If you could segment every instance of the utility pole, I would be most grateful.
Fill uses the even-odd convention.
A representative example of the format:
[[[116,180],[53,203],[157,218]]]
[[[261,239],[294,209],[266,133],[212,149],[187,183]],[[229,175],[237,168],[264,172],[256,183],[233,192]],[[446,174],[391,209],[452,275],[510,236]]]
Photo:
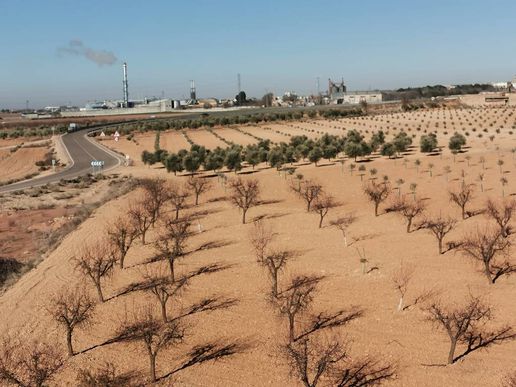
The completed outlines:
[[[240,94],[241,90],[241,77],[239,72],[237,75],[238,90],[238,94]]]
[[[316,85],[317,95],[321,94],[320,93],[320,79],[318,76],[316,79]]]

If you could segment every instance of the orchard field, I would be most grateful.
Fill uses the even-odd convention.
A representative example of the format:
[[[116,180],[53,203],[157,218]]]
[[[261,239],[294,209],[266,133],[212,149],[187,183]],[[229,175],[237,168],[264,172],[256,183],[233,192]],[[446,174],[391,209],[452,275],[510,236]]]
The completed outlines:
[[[135,161],[118,172],[144,179],[137,189],[100,207],[47,258],[0,297],[0,330],[12,333],[4,348],[11,348],[14,359],[34,350],[33,339],[47,343],[40,352],[51,355],[49,385],[77,385],[104,373],[122,385],[141,385],[154,380],[162,386],[324,386],[329,385],[352,386],[380,384],[390,386],[502,386],[515,373],[516,282],[513,235],[516,118],[513,107],[490,108],[434,109],[328,120],[308,117],[301,120],[124,135],[119,141],[103,138],[102,143]],[[72,327],[62,316],[74,312],[77,324]],[[10,364],[4,350],[0,372]]]

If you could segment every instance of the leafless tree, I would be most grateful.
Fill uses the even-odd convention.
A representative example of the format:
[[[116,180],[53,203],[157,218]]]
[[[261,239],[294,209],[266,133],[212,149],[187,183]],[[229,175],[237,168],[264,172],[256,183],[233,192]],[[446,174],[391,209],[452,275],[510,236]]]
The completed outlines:
[[[149,375],[151,382],[157,381],[156,374],[156,359],[158,354],[161,350],[179,343],[183,341],[184,335],[184,329],[179,321],[175,319],[165,323],[157,319],[150,308],[142,308],[140,311],[136,312],[130,321],[123,323],[118,332],[117,336],[125,340],[141,342],[144,346],[149,356]]]
[[[129,217],[131,225],[137,232],[141,238],[142,244],[145,245],[146,234],[152,223],[152,215],[143,203],[139,202],[134,202],[130,204],[128,212]]]
[[[286,251],[274,251],[266,254],[264,258],[260,263],[262,266],[266,267],[268,272],[271,283],[271,294],[274,300],[278,297],[278,276],[280,272],[284,269],[287,263],[293,256],[292,252]]]
[[[407,303],[406,300],[406,295],[409,289],[415,272],[415,267],[412,265],[407,265],[401,262],[399,268],[395,270],[392,276],[392,280],[395,288],[399,294],[400,298],[397,309],[399,312],[407,310],[415,306],[427,301],[435,296],[437,292],[433,289],[429,290],[424,290]]]
[[[504,238],[508,237],[510,233],[510,229],[509,225],[513,215],[516,210],[516,200],[513,199],[504,201],[499,204],[495,203],[493,200],[489,199],[486,205],[486,214],[496,222],[500,228],[501,233]]]
[[[263,219],[260,219],[253,222],[253,227],[249,233],[249,238],[251,245],[253,249],[258,262],[262,262],[270,250],[270,245],[274,238],[274,233],[271,227],[264,223]]]
[[[328,213],[331,208],[336,208],[339,204],[335,200],[333,196],[324,193],[318,197],[315,201],[312,210],[319,214],[319,227],[321,229],[324,218]]]
[[[404,308],[404,298],[408,289],[409,284],[412,279],[413,275],[414,275],[415,269],[412,265],[404,265],[402,261],[398,270],[394,272],[392,279],[394,283],[395,287],[399,294],[400,298],[397,310],[401,312]]]
[[[331,225],[337,228],[342,232],[344,239],[345,244],[346,248],[348,246],[347,235],[347,231],[350,225],[354,223],[356,219],[356,217],[354,213],[348,213],[348,214],[335,220],[330,221],[330,225]]]
[[[121,269],[124,267],[125,258],[133,242],[138,236],[138,232],[133,223],[126,218],[119,217],[108,227],[107,232],[108,239],[113,248],[116,255],[116,259],[119,263]]]
[[[188,283],[187,277],[182,277],[173,282],[169,276],[165,276],[159,272],[147,272],[145,276],[146,284],[145,286],[147,291],[154,295],[160,305],[161,314],[163,322],[168,322],[167,307],[169,300],[179,295],[186,287]]]
[[[474,184],[469,184],[461,183],[459,191],[454,191],[450,190],[449,195],[450,201],[458,205],[461,209],[462,219],[466,219],[466,207],[469,202],[473,199],[474,188]]]
[[[22,342],[20,338],[15,338],[7,336],[2,339],[0,349],[0,381],[9,385],[14,385],[22,387],[42,387],[47,384],[63,366],[64,360],[58,348],[52,345],[35,341],[26,342]]]
[[[69,357],[75,355],[72,340],[73,333],[76,328],[81,328],[89,325],[92,316],[95,308],[95,304],[86,291],[78,286],[74,288],[65,288],[56,294],[52,299],[50,305],[47,310],[54,320],[65,329],[66,335],[66,344]]]
[[[282,271],[293,254],[288,251],[273,251],[270,246],[275,234],[272,229],[261,220],[257,220],[249,234],[249,238],[255,254],[258,263],[267,269],[271,283],[271,295],[273,300],[277,298],[278,294],[278,274]]]
[[[155,243],[157,250],[168,260],[170,271],[170,277],[173,283],[175,280],[175,262],[183,256],[187,241],[191,234],[190,229],[191,223],[188,218],[178,220],[172,219],[165,220],[164,225],[164,229],[160,234]]]
[[[133,386],[136,387],[136,384],[131,382],[133,378],[132,373],[118,373],[116,367],[111,363],[107,362],[95,369],[87,368],[81,368],[78,373],[76,380],[78,387],[118,387],[122,386],[127,387]]]
[[[186,202],[189,196],[190,196],[190,192],[187,186],[182,186],[175,184],[170,186],[168,193],[168,199],[172,206],[175,211],[175,220],[179,219],[179,212],[186,207]]]
[[[374,203],[375,212],[375,216],[378,216],[378,211],[379,205],[387,199],[391,191],[390,187],[388,183],[376,183],[375,180],[370,180],[363,188],[364,192],[369,200]]]
[[[198,205],[199,200],[199,196],[210,189],[211,185],[210,181],[205,178],[201,178],[193,177],[193,176],[188,179],[187,184],[188,185],[195,196],[195,205]]]
[[[456,224],[456,220],[449,217],[444,217],[440,215],[433,218],[428,218],[421,223],[420,227],[424,228],[430,231],[434,235],[438,242],[438,248],[439,254],[443,254],[443,241],[445,236],[454,229]]]
[[[151,224],[154,225],[160,215],[162,207],[163,207],[167,200],[169,195],[167,183],[165,179],[159,178],[145,178],[140,181],[140,183],[145,192],[143,201],[151,217]]]
[[[285,346],[285,350],[292,374],[298,378],[306,387],[315,387],[321,384],[343,387],[373,386],[395,377],[395,367],[387,363],[383,363],[370,357],[357,360],[350,357],[348,343],[343,344],[335,339],[326,342],[310,337],[296,342],[292,342]]]
[[[115,260],[112,247],[106,241],[102,240],[97,243],[83,246],[79,251],[78,255],[74,259],[76,264],[76,268],[92,281],[97,291],[98,297],[100,302],[104,302],[104,298],[102,288],[102,283],[104,278],[110,276],[112,273]]]
[[[260,193],[260,189],[259,185],[258,180],[254,179],[247,179],[237,178],[230,181],[230,185],[231,191],[230,200],[232,204],[239,208],[242,212],[242,224],[245,224],[247,211],[252,207],[258,204],[259,197]]]
[[[280,313],[286,315],[288,320],[289,336],[289,342],[294,342],[296,337],[295,330],[295,324],[298,314],[307,309],[310,305],[313,299],[313,294],[315,291],[318,283],[321,279],[321,277],[313,276],[298,276],[293,278],[290,285],[280,293],[277,301]]]
[[[486,323],[490,321],[492,317],[492,311],[490,307],[482,302],[480,298],[471,296],[466,304],[457,306],[443,306],[439,303],[432,304],[428,309],[429,315],[428,319],[445,330],[449,337],[450,345],[447,361],[449,365],[464,357],[475,350],[488,347],[516,337],[511,327],[507,326],[494,330],[487,330]],[[455,356],[456,349],[458,344],[464,344],[465,348],[464,352],[458,356]]]
[[[477,228],[476,231],[465,236],[459,247],[462,252],[467,256],[482,263],[483,267],[483,272],[492,285],[501,275],[508,275],[516,271],[516,265],[510,263],[507,256],[511,243],[508,239],[503,237],[500,230],[489,227],[482,228],[484,229]]]
[[[311,209],[311,204],[322,194],[323,190],[321,185],[317,183],[310,180],[304,180],[300,181],[298,186],[292,185],[291,189],[301,197],[305,201],[307,206],[306,208],[308,213]]]
[[[411,227],[415,218],[423,214],[426,208],[425,202],[418,198],[411,200],[405,197],[401,197],[396,199],[392,207],[392,209],[398,213],[406,219],[407,228],[406,229],[407,233],[411,233]]]

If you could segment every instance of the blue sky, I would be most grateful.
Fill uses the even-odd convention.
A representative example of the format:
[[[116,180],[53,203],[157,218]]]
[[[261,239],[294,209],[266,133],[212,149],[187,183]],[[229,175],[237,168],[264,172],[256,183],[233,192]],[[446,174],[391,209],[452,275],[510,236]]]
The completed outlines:
[[[260,97],[268,91],[283,93],[286,89],[308,94],[316,90],[316,77],[320,77],[321,89],[325,87],[328,78],[344,79],[350,89],[383,89],[441,83],[445,84],[510,80],[516,73],[516,1],[436,0],[333,1],[277,0],[246,1],[216,0],[177,1],[59,0],[0,0],[0,107],[23,107],[28,98],[32,107],[72,103],[79,104],[95,99],[122,98],[121,69],[123,60],[128,62],[130,97],[161,96],[180,98],[188,94],[189,80],[195,79],[199,97],[232,97],[237,92],[237,73],[241,73],[242,87],[250,96]],[[111,65],[99,65],[85,56],[62,51],[73,40],[80,40],[84,48],[112,53],[117,60]]]

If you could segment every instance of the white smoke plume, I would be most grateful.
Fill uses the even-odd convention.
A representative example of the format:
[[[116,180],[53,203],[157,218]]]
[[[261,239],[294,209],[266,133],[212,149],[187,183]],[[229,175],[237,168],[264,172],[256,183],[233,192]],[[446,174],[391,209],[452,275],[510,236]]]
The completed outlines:
[[[117,62],[117,58],[113,52],[104,50],[96,50],[88,47],[84,45],[82,41],[76,39],[69,42],[67,46],[58,48],[58,53],[61,55],[73,55],[82,56],[100,66],[108,65],[108,66],[112,65]]]

